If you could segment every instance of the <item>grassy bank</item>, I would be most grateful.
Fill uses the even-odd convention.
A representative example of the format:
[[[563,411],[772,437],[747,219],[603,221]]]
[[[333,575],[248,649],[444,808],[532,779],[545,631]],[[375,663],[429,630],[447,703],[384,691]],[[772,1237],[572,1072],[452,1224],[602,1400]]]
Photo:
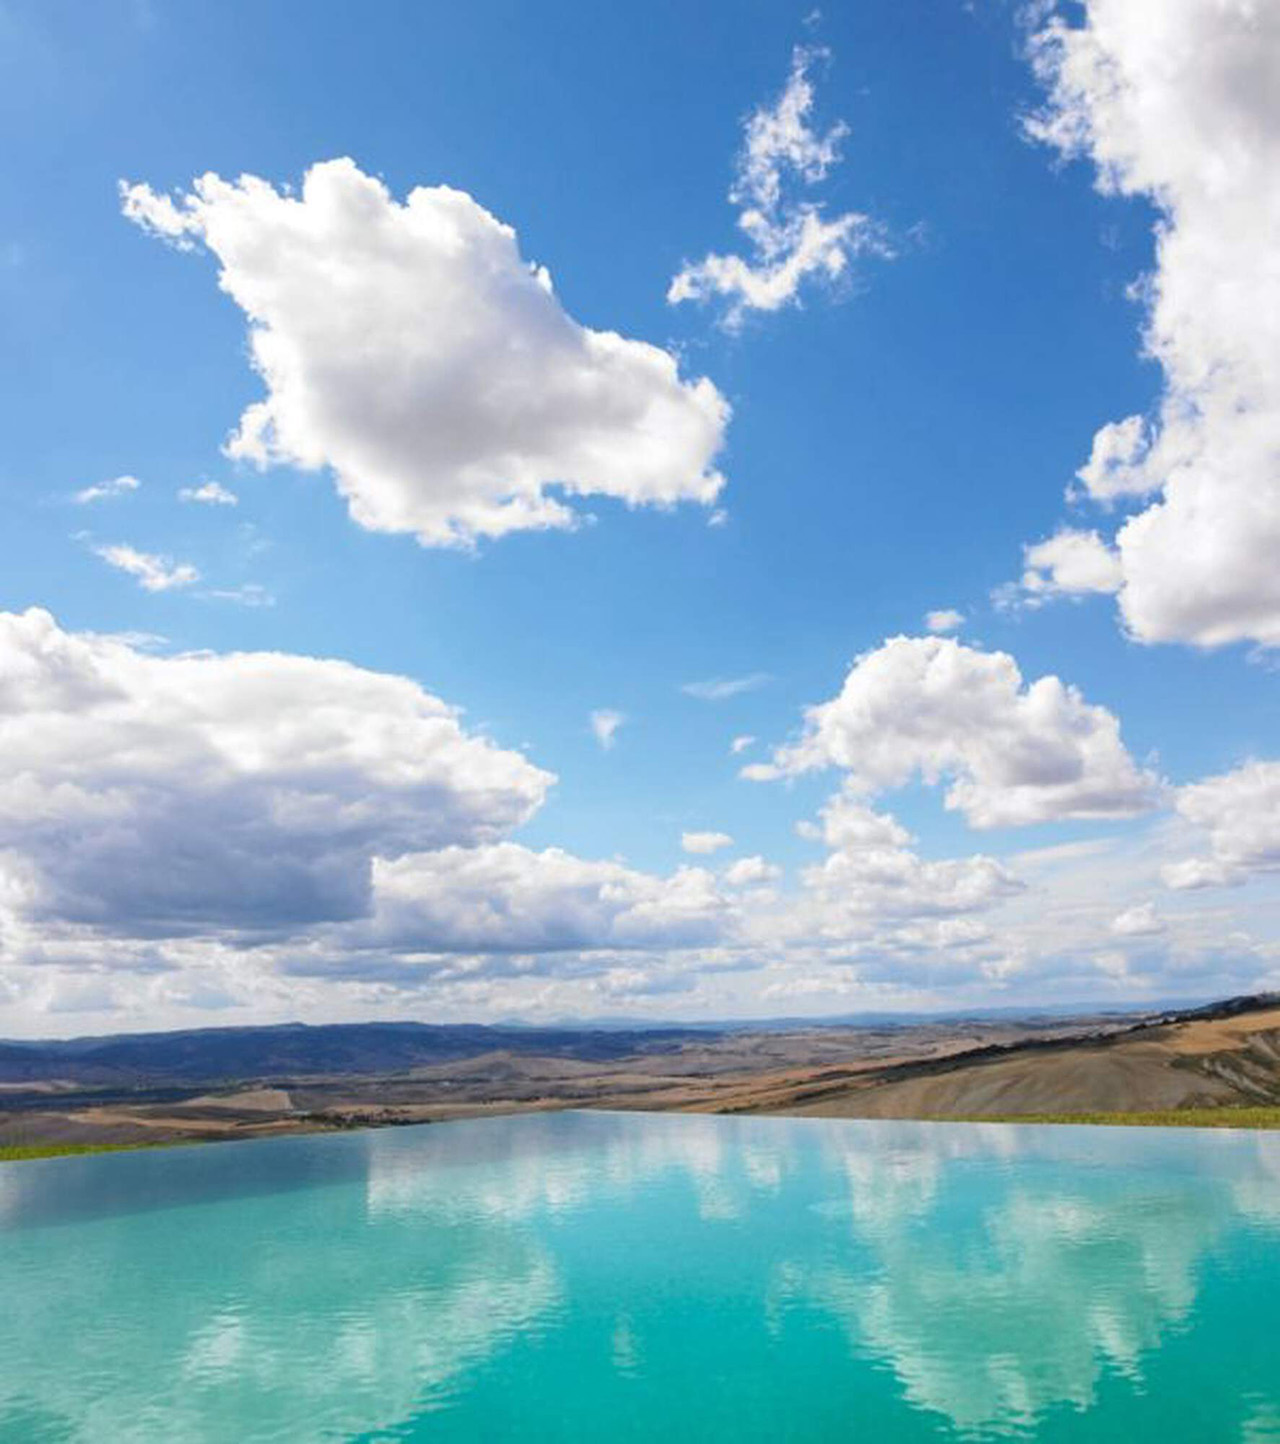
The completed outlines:
[[[0,1163],[65,1156],[75,1156],[180,1146],[201,1141],[194,1139],[171,1139],[167,1140],[148,1140],[133,1142],[105,1143],[52,1142],[25,1144],[0,1144]]]
[[[1280,1129],[1280,1106],[1225,1106],[1221,1107],[1146,1111],[1112,1112],[1016,1113],[938,1117],[928,1120],[940,1122],[1006,1122],[1010,1123],[1223,1128],[1246,1129]]]

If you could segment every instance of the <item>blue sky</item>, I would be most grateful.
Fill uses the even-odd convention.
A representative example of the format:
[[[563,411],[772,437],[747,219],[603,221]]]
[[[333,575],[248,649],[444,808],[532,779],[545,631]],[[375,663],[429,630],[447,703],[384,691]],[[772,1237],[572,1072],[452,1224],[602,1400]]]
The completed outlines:
[[[258,778],[256,734],[217,735],[220,779],[190,793],[180,768],[140,777],[119,739],[156,714],[151,682],[138,682],[132,721],[87,717],[73,700],[77,755],[104,759],[90,778],[78,760],[74,784],[89,798],[131,799],[114,822],[149,838],[158,802],[207,835],[174,914],[131,907],[125,880],[100,876],[116,834],[96,836],[91,887],[68,859],[100,827],[101,806],[57,813],[74,836],[30,844],[72,774],[40,743],[55,728],[43,703],[13,701],[6,717],[44,801],[10,802],[0,850],[13,857],[8,934],[0,927],[0,1034],[298,1016],[718,1015],[1210,994],[1274,981],[1278,597],[1265,578],[1279,524],[1275,373],[1263,290],[1219,305],[1214,284],[1225,275],[1268,286],[1265,257],[1240,249],[1240,217],[1273,215],[1278,118],[1264,97],[1255,117],[1217,103],[1229,67],[1275,62],[1276,28],[1239,8],[1182,0],[1169,12],[1170,52],[1184,58],[1154,94],[1159,41],[1131,33],[1113,0],[1037,18],[1015,7],[864,2],[810,14],[807,6],[5,4],[0,8],[0,120],[9,182],[0,190],[0,304],[10,375],[4,388],[0,485],[6,498],[0,607],[48,609],[66,635],[118,636],[155,664],[195,651],[338,659],[409,680],[460,711],[466,736],[518,754],[557,780],[455,837],[418,823],[392,838],[372,827],[342,864],[363,877],[380,860],[433,857],[416,922],[384,927],[377,889],[353,906],[378,938],[333,933],[323,907],[309,919],[286,887],[251,931],[220,899],[234,866],[219,851],[220,788]],[[422,366],[470,396],[517,387],[529,416],[568,404],[537,355],[542,321],[497,375],[474,345],[469,271],[386,284],[439,287],[440,322],[389,340],[395,296],[376,297],[377,240],[306,260],[318,282],[311,295],[286,262],[266,282],[254,267],[279,242],[265,209],[236,221],[242,251],[218,251],[239,176],[271,188],[272,204],[318,163],[349,156],[352,175],[385,186],[383,222],[415,188],[449,186],[511,230],[523,261],[547,267],[556,322],[657,347],[679,367],[652,394],[686,420],[700,377],[723,412],[697,459],[695,445],[664,440],[664,482],[685,500],[654,507],[640,499],[642,436],[615,428],[586,493],[573,499],[578,525],[425,539],[351,514],[333,479],[349,445],[347,490],[412,510],[485,449],[501,402],[481,401],[475,429],[423,388]],[[671,303],[668,288],[706,255],[743,256],[761,274],[729,197],[752,117],[776,111],[797,76],[813,90],[799,134],[832,150],[809,177],[768,158],[783,182],[773,260],[788,253],[785,226],[810,209],[827,220],[857,214],[872,242],[840,251],[838,278],[806,274],[776,307],[734,311],[730,296]],[[1002,654],[1016,661],[1017,683],[994,713],[955,712],[923,683],[896,705],[931,707],[927,742],[876,772],[864,717],[794,766],[769,761],[804,733],[804,710],[839,694],[854,661],[904,634],[963,669]],[[260,467],[224,452],[245,409],[272,390],[249,353],[244,294],[274,286],[273,330],[312,387],[294,451]],[[797,834],[842,786],[859,807],[894,815],[916,840],[889,845],[900,893],[860,893],[873,870],[865,844]],[[590,867],[544,898],[539,883],[440,880],[439,849],[513,847]],[[1017,690],[1049,674],[1116,721],[1122,740],[1096,762],[1095,718],[1023,716]],[[1142,455],[1064,501],[1096,432],[1143,417]],[[640,929],[594,918],[609,887],[699,895],[672,904],[683,923]],[[522,433],[543,496],[596,400]],[[1014,747],[1066,749],[1083,770],[1078,796],[1048,792],[1055,762],[1012,776],[994,734],[1008,722]],[[977,900],[938,902],[946,886],[921,867],[981,855],[1008,873]],[[945,801],[948,787],[1022,788],[993,825]],[[1084,583],[1053,553],[1026,582],[1024,550],[1064,532],[1083,537]],[[160,208],[203,174],[228,185],[175,228]],[[1135,136],[1124,114],[1190,106],[1202,87],[1198,122]],[[1181,485],[1193,531],[1147,542],[1153,510]],[[290,777],[319,809],[368,787],[360,769],[342,784]],[[734,860],[759,857],[768,872],[744,904],[721,875]],[[956,640],[931,641],[924,618],[934,608],[963,613]],[[270,856],[337,845],[290,832],[269,838]],[[689,853],[683,833],[720,832],[733,839],[715,854]],[[689,684],[755,679],[715,701],[684,690]],[[1198,70],[1183,41],[1207,36],[1220,66]],[[833,892],[805,871],[836,862],[853,871]],[[171,568],[155,589],[139,585],[140,554]],[[141,484],[91,501],[74,496],[124,475]],[[622,714],[610,747],[595,736],[592,713]],[[473,915],[488,908],[513,922],[491,940]],[[1061,936],[1032,938],[1027,919],[1063,917]],[[215,481],[236,504],[179,499]],[[397,462],[376,484],[368,458],[386,444]],[[361,295],[389,306],[381,323],[360,315]],[[120,182],[145,188],[129,223]]]

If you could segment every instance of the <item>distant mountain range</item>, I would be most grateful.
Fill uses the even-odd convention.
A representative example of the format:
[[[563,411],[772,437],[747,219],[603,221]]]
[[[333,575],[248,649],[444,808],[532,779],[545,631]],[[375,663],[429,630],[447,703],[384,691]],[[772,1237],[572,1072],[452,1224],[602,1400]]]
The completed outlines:
[[[64,1040],[0,1041],[0,1085],[61,1085],[84,1089],[172,1089],[288,1080],[397,1075],[500,1053],[515,1058],[567,1059],[602,1064],[660,1054],[735,1036],[837,1029],[879,1030],[933,1025],[951,1030],[973,1020],[1016,1016],[1001,1009],[966,1015],[857,1015],[838,1019],[703,1023],[678,1026],[601,1024],[545,1027],[394,1022],[254,1026],[85,1037]],[[1105,1031],[1119,1036],[1173,1022],[1227,1018],[1277,1006],[1276,997],[1246,997],[1193,1006],[1148,1007],[1139,1013],[1078,1009],[1070,1016],[1077,1032]],[[1046,1049],[1062,1050],[1063,1044],[1032,1039],[965,1053],[964,1062],[978,1065],[1013,1053],[1030,1058]],[[1021,1015],[1034,1034],[1052,1014],[1029,1011]],[[952,1072],[963,1060],[909,1067]]]
[[[56,1040],[0,1041],[0,1084],[67,1082],[83,1087],[155,1086],[317,1076],[391,1074],[496,1052],[602,1061],[678,1047],[684,1041],[707,1038],[706,1032],[679,1028],[583,1029],[387,1022],[218,1028]]]

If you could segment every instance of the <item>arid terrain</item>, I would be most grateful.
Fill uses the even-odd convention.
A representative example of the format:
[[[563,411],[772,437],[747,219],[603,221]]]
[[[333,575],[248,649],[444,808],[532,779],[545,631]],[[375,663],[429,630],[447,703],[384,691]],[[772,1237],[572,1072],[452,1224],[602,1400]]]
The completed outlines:
[[[768,1111],[827,1116],[903,1118],[1132,1113],[1280,1105],[1280,1001],[1259,999],[1254,1006],[1206,1010],[1204,1015],[1149,1022],[1119,1033],[1055,1040],[1027,1039],[946,1059],[911,1061],[875,1069],[871,1075],[844,1085],[814,1087]]]
[[[235,1137],[443,1120],[498,1112],[575,1107],[895,1118],[964,1118],[1154,1113],[1280,1106],[1280,998],[1239,999],[1185,1012],[1008,1020],[975,1019],[763,1028],[612,1030],[433,1029],[414,1025],[348,1025],[332,1028],[217,1030],[49,1045],[0,1044],[0,1147],[93,1146]]]

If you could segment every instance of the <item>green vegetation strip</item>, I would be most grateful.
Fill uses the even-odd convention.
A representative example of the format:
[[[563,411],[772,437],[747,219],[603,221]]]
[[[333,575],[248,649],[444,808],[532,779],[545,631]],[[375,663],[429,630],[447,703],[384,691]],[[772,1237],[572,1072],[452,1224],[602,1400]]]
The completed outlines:
[[[1197,1127],[1248,1129],[1280,1129],[1280,1106],[1230,1106],[1224,1107],[1118,1112],[967,1114],[931,1117],[928,1121],[945,1122],[984,1122],[1121,1126]]]
[[[71,1156],[172,1147],[201,1142],[197,1139],[165,1139],[130,1142],[102,1143],[52,1142],[27,1144],[0,1144],[0,1163],[65,1156]]]

